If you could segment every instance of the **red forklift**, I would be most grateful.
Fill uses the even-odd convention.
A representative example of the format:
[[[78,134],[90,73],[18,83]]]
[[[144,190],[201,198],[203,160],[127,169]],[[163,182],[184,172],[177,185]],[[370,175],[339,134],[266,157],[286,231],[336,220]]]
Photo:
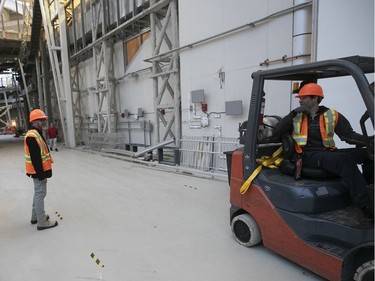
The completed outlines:
[[[365,111],[359,121],[363,136],[372,136],[374,131],[374,92],[365,75],[374,72],[374,58],[354,56],[346,58],[329,60],[256,72],[252,74],[253,82],[248,119],[240,127],[240,142],[244,145],[234,151],[227,152],[228,177],[230,186],[230,221],[232,232],[236,241],[246,247],[252,247],[261,243],[267,248],[325,278],[334,281],[367,281],[374,280],[374,221],[364,217],[360,209],[354,206],[345,185],[339,178],[325,175],[323,171],[312,171],[302,168],[302,176],[299,180],[282,170],[263,167],[252,180],[246,192],[239,191],[259,166],[259,159],[268,159],[282,146],[286,155],[291,149],[287,141],[272,142],[272,129],[281,118],[276,116],[263,116],[264,104],[268,97],[267,90],[274,89],[280,93],[284,91],[277,90],[279,83],[287,83],[291,85],[307,81],[320,83],[326,79],[341,79],[340,77],[353,77],[351,83],[359,89],[351,98],[363,101]],[[373,141],[369,141],[365,147],[369,157],[373,162],[374,156]],[[367,187],[373,199],[373,184]],[[273,93],[271,97],[278,100],[277,93]]]

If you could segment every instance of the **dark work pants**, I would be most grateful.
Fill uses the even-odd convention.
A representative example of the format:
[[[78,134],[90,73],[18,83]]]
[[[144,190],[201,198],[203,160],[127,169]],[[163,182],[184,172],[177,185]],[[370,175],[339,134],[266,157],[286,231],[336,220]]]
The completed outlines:
[[[334,151],[325,150],[323,151],[306,151],[303,155],[303,166],[313,168],[319,168],[336,175],[339,176],[346,185],[349,191],[354,204],[361,208],[362,208],[372,203],[366,187],[368,183],[358,168],[357,164],[361,164],[366,161],[366,151],[361,149],[344,149],[340,150],[338,149]],[[363,171],[370,169],[366,166]],[[368,181],[371,181],[370,175]]]

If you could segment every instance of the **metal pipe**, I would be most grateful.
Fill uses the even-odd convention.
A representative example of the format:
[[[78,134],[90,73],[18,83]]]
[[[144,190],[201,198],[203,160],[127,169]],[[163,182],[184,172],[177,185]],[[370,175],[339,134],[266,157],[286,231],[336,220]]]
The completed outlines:
[[[180,107],[181,103],[180,78],[180,71],[174,73],[172,77],[174,81],[173,85],[174,99],[174,117],[175,119],[174,124],[175,134],[174,132],[176,142],[175,140],[176,147],[180,148],[180,139],[182,134],[181,121],[181,114]],[[179,31],[177,23],[178,21],[178,17],[177,0],[170,3],[170,7],[171,11],[172,29],[172,38],[173,36],[172,43],[174,44],[173,48],[179,47]],[[173,67],[178,70],[180,69],[179,60],[179,53],[175,52],[172,59]],[[168,36],[163,36],[166,37]]]
[[[1,0],[0,7],[0,16],[2,14],[3,8],[6,0]]]
[[[8,103],[6,91],[2,92],[4,93],[4,96],[6,107],[8,107]],[[7,112],[7,114],[8,120],[6,121],[10,121],[11,119],[10,110],[5,111]],[[9,109],[11,108],[10,106]]]
[[[31,110],[31,106],[29,97],[28,92],[27,86],[26,83],[25,76],[22,63],[21,63],[20,59],[18,59],[19,65],[20,66],[21,74],[24,86],[25,93],[27,101],[28,109],[30,112]]]
[[[270,64],[280,62],[284,62],[284,63],[290,60],[306,57],[310,57],[312,55],[308,54],[300,54],[302,55],[289,56],[289,57],[285,55],[280,59],[271,60],[267,59],[260,63],[259,65],[262,66],[268,66]]]
[[[153,55],[155,55],[156,49],[156,44],[157,40],[156,35],[156,17],[155,13],[151,13],[150,15],[151,41],[151,50]],[[161,120],[160,112],[157,111],[159,110],[155,110],[155,127],[156,127],[154,139],[155,139],[155,143],[159,143],[160,141],[160,118]],[[156,108],[158,104],[159,85],[158,80],[157,78],[153,78],[153,96],[154,108]],[[152,62],[152,73],[154,74],[158,73],[158,66],[156,62]],[[156,2],[155,0],[150,0],[150,6],[154,6]]]
[[[21,31],[20,26],[20,22],[21,21],[17,20],[18,34],[18,38],[20,38],[20,34],[21,32],[20,29]],[[18,5],[17,0],[15,4],[16,9],[16,13],[18,16],[19,13],[18,9]]]
[[[303,10],[299,10],[294,12],[293,17],[293,47],[292,56],[299,56],[303,54],[311,54],[311,28],[312,30],[311,23],[311,13],[312,15],[311,9],[305,9]],[[306,59],[304,60],[300,60],[292,63],[294,64],[292,65],[306,63],[311,61]],[[294,0],[294,4],[302,4],[306,2],[306,0]]]
[[[173,49],[163,53],[149,58],[144,60],[146,62],[150,62],[157,59],[161,59],[167,55],[179,51],[189,48],[193,48],[194,46],[199,45],[218,38],[241,30],[247,28],[251,27],[252,28],[256,26],[289,13],[306,7],[311,5],[312,1],[293,6],[288,8],[272,14],[260,19],[240,26],[226,31],[209,37],[207,38],[196,41],[193,43],[182,46],[178,48]]]
[[[149,152],[158,148],[164,147],[165,146],[169,144],[174,142],[176,140],[172,139],[170,139],[160,143],[153,146],[148,147],[144,150],[141,151],[134,154],[134,157],[138,157],[143,155]]]
[[[311,62],[316,62],[317,60],[317,47],[318,27],[318,16],[319,4],[319,0],[313,0],[312,9],[312,27],[311,46]]]
[[[43,90],[42,85],[40,61],[39,57],[36,57],[35,59],[36,71],[37,75],[37,79],[38,95],[40,108],[45,112],[45,107],[43,95]]]

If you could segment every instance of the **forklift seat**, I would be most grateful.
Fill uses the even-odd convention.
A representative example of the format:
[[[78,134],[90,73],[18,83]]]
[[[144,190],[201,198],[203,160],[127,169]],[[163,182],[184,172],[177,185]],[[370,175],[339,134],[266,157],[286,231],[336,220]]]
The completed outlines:
[[[282,143],[283,153],[284,159],[279,169],[285,174],[294,175],[296,166],[294,161],[296,158],[295,143],[291,135],[292,134],[284,134],[282,137]],[[314,179],[332,179],[339,177],[326,171],[322,169],[302,167],[301,174],[302,176]]]

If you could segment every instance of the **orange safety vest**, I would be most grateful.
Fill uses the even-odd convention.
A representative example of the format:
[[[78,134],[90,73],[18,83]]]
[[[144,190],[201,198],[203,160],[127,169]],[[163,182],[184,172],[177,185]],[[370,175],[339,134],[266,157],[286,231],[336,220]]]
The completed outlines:
[[[335,148],[335,143],[333,138],[334,136],[335,127],[338,121],[338,112],[332,109],[330,109],[323,113],[325,114],[321,114],[319,118],[320,130],[322,138],[323,144],[326,148],[333,149]],[[307,144],[308,132],[308,125],[307,116],[302,113],[298,113],[293,120],[293,131],[292,136],[296,143],[295,148],[297,153],[302,153],[302,147]]]
[[[36,174],[36,172],[32,163],[30,155],[29,148],[26,142],[26,138],[28,137],[32,137],[36,140],[38,145],[39,145],[42,162],[43,167],[43,171],[51,170],[52,168],[52,163],[54,162],[50,154],[46,143],[37,130],[33,129],[28,131],[24,139],[25,162],[26,168],[26,173],[29,174]]]

